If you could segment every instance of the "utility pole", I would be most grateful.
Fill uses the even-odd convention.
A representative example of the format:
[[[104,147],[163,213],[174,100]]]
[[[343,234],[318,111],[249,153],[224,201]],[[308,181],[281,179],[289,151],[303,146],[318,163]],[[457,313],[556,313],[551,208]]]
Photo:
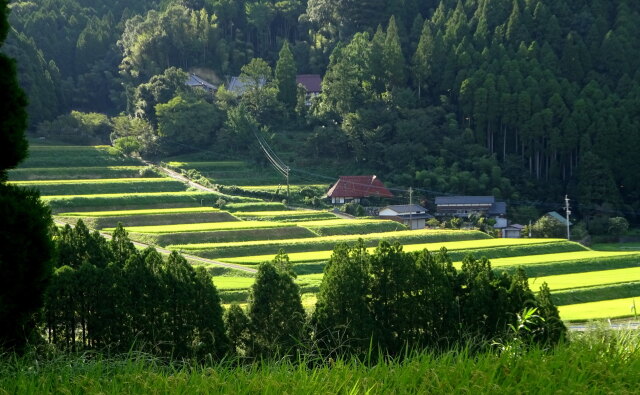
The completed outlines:
[[[290,187],[289,180],[289,176],[290,168],[287,166],[285,169],[286,174],[287,190],[287,203],[289,203]]]
[[[566,219],[567,235],[567,239],[570,240],[570,224],[569,219],[571,212],[569,204],[570,198],[569,200],[568,195],[565,195],[565,203]]]
[[[410,230],[413,230],[412,217],[412,197],[413,191],[411,186],[409,189],[409,196],[410,200],[409,202],[410,208],[409,206],[410,214],[410,219],[409,224]]]

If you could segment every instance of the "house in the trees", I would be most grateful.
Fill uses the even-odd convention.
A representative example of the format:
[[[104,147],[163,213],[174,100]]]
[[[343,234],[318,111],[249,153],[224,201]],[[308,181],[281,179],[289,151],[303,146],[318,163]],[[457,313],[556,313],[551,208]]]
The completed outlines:
[[[227,90],[239,96],[243,95],[244,93],[254,85],[254,82],[248,81],[243,81],[240,77],[232,76],[227,87]],[[261,79],[258,83],[258,87],[262,87],[266,85],[266,79]]]
[[[322,89],[322,77],[318,74],[301,74],[296,76],[296,84],[303,86],[306,91],[306,99],[305,101],[307,105],[311,105],[311,99],[316,96],[320,94]]]
[[[524,226],[519,224],[512,224],[502,229],[502,237],[505,238],[521,238],[522,236],[522,232],[524,228]]]
[[[544,217],[548,217],[556,221],[566,228],[567,225],[567,218],[557,212],[553,211],[547,213],[542,216]],[[570,221],[568,225],[571,225]]]
[[[424,229],[426,225],[426,221],[433,217],[427,213],[427,209],[419,205],[413,204],[408,205],[393,205],[385,207],[379,211],[379,215],[381,218],[390,219],[401,223],[413,230],[416,229]]]
[[[454,217],[465,218],[472,214],[475,214],[495,219],[496,222],[495,228],[504,228],[508,225],[506,217],[507,209],[506,203],[497,201],[494,196],[445,196],[443,197],[436,197],[435,202],[437,209],[436,215],[440,217]]]
[[[384,198],[390,198],[394,196],[374,174],[367,176],[341,176],[337,182],[329,189],[326,196],[331,199],[332,204],[342,204],[352,202],[360,203],[361,199],[373,197]]]
[[[192,88],[197,88],[205,90],[206,92],[213,93],[218,90],[216,86],[203,79],[195,74],[191,73],[185,84],[186,85]]]

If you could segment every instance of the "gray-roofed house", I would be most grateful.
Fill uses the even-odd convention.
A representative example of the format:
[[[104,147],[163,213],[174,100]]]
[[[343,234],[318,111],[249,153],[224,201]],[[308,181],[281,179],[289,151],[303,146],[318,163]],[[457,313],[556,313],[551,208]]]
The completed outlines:
[[[200,88],[208,92],[212,93],[217,90],[217,86],[214,85],[203,79],[195,74],[191,73],[189,77],[185,83],[185,85],[189,86],[193,88]]]
[[[243,81],[240,77],[235,76],[231,77],[227,90],[235,94],[240,96],[246,92],[253,84],[251,81]],[[266,81],[263,77],[258,83],[258,87],[262,87],[266,85]]]
[[[412,204],[410,205],[393,205],[385,207],[379,211],[379,216],[385,218],[393,220],[402,223],[411,229],[424,229],[426,225],[426,220],[434,217],[427,213],[427,209],[419,205]]]
[[[507,226],[506,220],[507,206],[505,202],[496,201],[495,196],[444,196],[442,197],[436,197],[435,202],[437,209],[436,215],[442,217],[456,217],[465,218],[472,214],[477,214],[496,219],[496,228],[503,228]]]
[[[566,227],[567,225],[567,220],[565,217],[558,213],[554,211],[553,211],[545,214],[543,217],[549,217],[559,222],[561,225]],[[571,225],[570,221],[569,224],[570,225]]]

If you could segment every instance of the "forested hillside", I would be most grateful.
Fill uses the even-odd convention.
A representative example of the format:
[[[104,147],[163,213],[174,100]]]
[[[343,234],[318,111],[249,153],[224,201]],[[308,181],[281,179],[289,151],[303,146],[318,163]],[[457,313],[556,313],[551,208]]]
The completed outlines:
[[[640,165],[635,157],[640,145],[640,3],[632,1],[448,0],[369,0],[363,1],[329,0],[169,0],[159,1],[47,0],[11,3],[12,31],[2,51],[17,59],[21,81],[30,98],[31,131],[36,134],[79,142],[114,141],[121,149],[153,156],[178,154],[201,148],[245,158],[261,158],[254,135],[261,134],[286,154],[293,169],[317,168],[327,162],[338,162],[342,168],[363,173],[374,172],[393,185],[417,187],[426,198],[442,193],[493,194],[508,201],[516,217],[530,206],[539,211],[557,210],[565,193],[570,194],[583,218],[622,215],[635,222],[640,208]],[[222,88],[214,96],[183,86],[189,72],[195,71],[218,85],[237,75],[251,85],[241,98]],[[323,93],[306,107],[303,94],[295,86],[295,73],[317,73],[323,75]]]

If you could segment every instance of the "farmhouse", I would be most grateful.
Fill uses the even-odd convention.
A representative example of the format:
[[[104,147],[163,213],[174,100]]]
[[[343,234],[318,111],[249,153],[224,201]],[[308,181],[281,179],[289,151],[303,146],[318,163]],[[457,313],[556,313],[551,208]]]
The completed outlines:
[[[306,95],[305,100],[306,105],[311,105],[311,99],[321,93],[322,85],[322,77],[318,74],[301,74],[296,76],[296,84],[302,85],[306,91]]]
[[[393,220],[402,223],[412,229],[424,229],[426,225],[426,220],[434,217],[428,214],[426,208],[415,204],[410,205],[394,205],[385,207],[379,211],[379,215],[380,217]]]
[[[211,93],[215,92],[217,90],[217,86],[214,85],[201,78],[195,74],[192,73],[184,84],[192,88],[199,88]]]
[[[341,176],[337,182],[329,189],[326,196],[331,199],[332,204],[342,204],[352,202],[359,202],[364,198],[374,197],[387,198],[393,197],[393,195],[375,175],[367,176]]]
[[[436,215],[442,217],[458,217],[463,218],[467,217],[471,214],[476,214],[496,219],[496,228],[503,228],[507,226],[506,219],[507,206],[505,202],[497,202],[494,196],[446,196],[444,197],[436,197],[435,202],[437,209]]]
[[[250,81],[243,81],[240,77],[232,76],[230,81],[228,85],[227,90],[239,96],[243,95],[247,90],[253,87],[254,83]],[[266,80],[262,79],[258,83],[258,87],[262,87],[266,84]]]

